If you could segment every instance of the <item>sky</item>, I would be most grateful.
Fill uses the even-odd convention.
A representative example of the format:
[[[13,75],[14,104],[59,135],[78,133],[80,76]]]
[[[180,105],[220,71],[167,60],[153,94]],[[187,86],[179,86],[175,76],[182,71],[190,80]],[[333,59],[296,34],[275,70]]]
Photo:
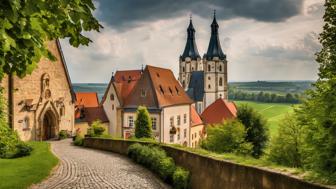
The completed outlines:
[[[191,14],[196,33],[196,43],[201,57],[206,52],[209,43],[211,31],[210,25],[213,18],[213,10],[216,10],[216,15],[219,26],[219,36],[222,48],[227,57],[228,63],[228,81],[284,80],[316,80],[318,65],[315,61],[315,54],[321,47],[318,41],[318,35],[322,32],[323,22],[322,18],[324,11],[323,0],[212,0],[95,0],[96,9],[94,15],[104,27],[100,32],[89,32],[84,34],[94,41],[88,46],[83,46],[76,48],[69,45],[67,39],[60,40],[72,82],[77,83],[108,83],[113,72],[118,70],[135,69],[141,69],[142,65],[151,65],[171,69],[177,78],[179,62],[179,57],[183,52],[187,37],[187,29]]]

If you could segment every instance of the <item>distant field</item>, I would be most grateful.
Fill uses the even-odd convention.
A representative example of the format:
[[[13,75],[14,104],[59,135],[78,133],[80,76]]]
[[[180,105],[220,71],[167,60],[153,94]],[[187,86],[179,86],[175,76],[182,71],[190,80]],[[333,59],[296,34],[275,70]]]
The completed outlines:
[[[293,111],[293,106],[290,104],[270,103],[263,103],[247,101],[235,101],[236,105],[238,106],[242,104],[247,104],[255,109],[259,112],[267,119],[267,123],[270,129],[270,135],[273,136],[277,131],[278,125],[281,119],[289,112],[289,113]]]

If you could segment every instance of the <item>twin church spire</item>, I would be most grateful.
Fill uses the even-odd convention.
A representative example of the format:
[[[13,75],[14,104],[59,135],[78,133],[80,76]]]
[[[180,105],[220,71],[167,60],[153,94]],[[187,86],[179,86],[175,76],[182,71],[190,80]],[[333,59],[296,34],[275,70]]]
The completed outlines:
[[[218,31],[219,26],[216,19],[216,14],[214,11],[213,23],[212,21],[211,28],[211,35],[209,44],[207,52],[204,56],[207,60],[211,60],[215,57],[217,57],[221,60],[225,60],[226,56],[223,52],[220,43]],[[195,30],[192,23],[192,19],[190,17],[190,23],[187,30],[188,35],[187,40],[187,42],[183,53],[180,58],[183,60],[188,57],[192,60],[197,60],[197,58],[201,58],[200,57],[195,40]]]

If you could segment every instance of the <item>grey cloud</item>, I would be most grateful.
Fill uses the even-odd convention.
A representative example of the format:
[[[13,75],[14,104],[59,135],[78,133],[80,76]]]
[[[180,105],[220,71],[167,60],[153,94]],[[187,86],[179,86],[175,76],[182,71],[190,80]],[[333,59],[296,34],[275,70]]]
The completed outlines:
[[[313,33],[308,33],[302,39],[297,42],[297,44],[301,44],[299,46],[295,46],[287,47],[281,45],[273,46],[269,46],[261,48],[255,47],[255,52],[253,53],[254,55],[278,60],[300,61],[305,61],[312,62],[315,58],[315,53],[318,52],[321,47],[317,40],[317,34]]]
[[[105,23],[114,27],[115,29],[122,30],[126,27],[134,27],[144,22],[152,21],[160,19],[177,17],[182,15],[186,15],[187,12],[206,18],[212,17],[212,10],[217,9],[217,17],[220,19],[227,19],[235,17],[242,17],[254,19],[259,21],[274,22],[278,22],[286,20],[286,19],[301,13],[303,6],[303,0],[192,0],[114,0],[95,0],[99,6],[97,15],[99,19]]]

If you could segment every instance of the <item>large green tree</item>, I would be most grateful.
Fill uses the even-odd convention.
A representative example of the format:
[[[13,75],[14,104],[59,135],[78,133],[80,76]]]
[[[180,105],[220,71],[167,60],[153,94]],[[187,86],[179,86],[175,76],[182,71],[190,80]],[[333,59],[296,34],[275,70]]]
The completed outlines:
[[[53,40],[59,38],[69,38],[70,45],[77,47],[80,45],[88,45],[91,41],[88,37],[84,36],[82,32],[94,30],[97,31],[102,27],[93,16],[92,12],[95,8],[91,0],[0,0],[0,79],[6,74],[15,74],[22,77],[33,70],[41,58],[45,57],[51,60],[56,59],[46,47],[46,41]]]
[[[152,138],[152,124],[150,116],[148,111],[146,107],[142,106],[139,106],[137,110],[137,118],[135,122],[135,137],[138,138]]]
[[[237,115],[237,119],[244,125],[247,133],[246,136],[245,140],[248,142],[252,143],[253,147],[252,152],[252,156],[257,158],[261,156],[268,140],[268,127],[266,127],[266,122],[265,120],[260,113],[257,112],[252,108],[245,104],[239,107],[238,108]]]
[[[319,64],[318,80],[314,85],[314,90],[309,91],[307,99],[297,112],[301,126],[304,125],[307,130],[307,134],[305,138],[306,150],[306,160],[305,165],[333,179],[333,182],[336,182],[336,0],[325,0],[325,14],[323,18],[325,23],[324,27],[319,39],[322,46],[321,51],[317,53],[317,57],[316,59]]]

